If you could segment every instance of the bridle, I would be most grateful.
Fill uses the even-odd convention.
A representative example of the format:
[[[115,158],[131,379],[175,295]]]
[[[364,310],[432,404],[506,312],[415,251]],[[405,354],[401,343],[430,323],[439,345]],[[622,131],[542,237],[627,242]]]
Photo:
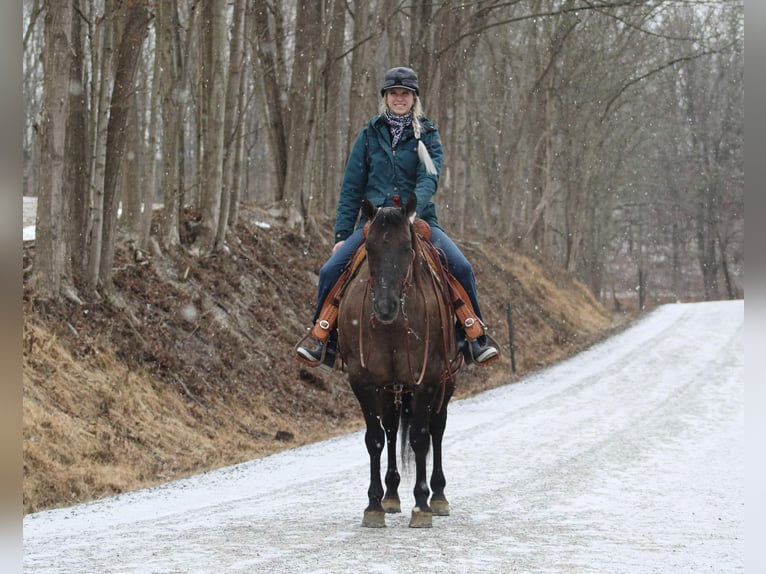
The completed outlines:
[[[422,288],[413,280],[416,255],[415,249],[411,248],[406,273],[399,296],[399,311],[402,315],[406,346],[406,352],[411,383],[418,386],[422,381],[425,375],[430,347],[430,314],[428,310],[428,301]],[[417,381],[412,366],[411,342],[410,337],[412,332],[409,326],[409,319],[406,312],[406,303],[408,294],[412,285],[416,285],[416,291],[420,293],[424,304],[426,326],[425,331],[426,335],[424,351],[423,366]],[[371,337],[375,323],[379,321],[376,316],[374,303],[375,293],[372,287],[372,279],[368,278],[365,282],[365,288],[360,311],[359,330],[360,358],[362,367],[366,368],[372,348]],[[363,348],[363,315],[367,299],[371,295],[372,301],[372,311],[368,320],[367,345],[366,354]]]
[[[423,238],[419,238],[411,226],[410,230],[412,243],[407,270],[399,297],[399,310],[402,314],[404,336],[410,383],[412,387],[420,385],[425,378],[431,349],[431,312],[426,291],[429,286],[438,299],[441,290],[433,273],[428,270],[428,263],[424,254]],[[366,279],[358,323],[359,333],[359,353],[361,368],[367,368],[372,350],[372,331],[377,321],[375,312],[374,299],[375,295],[371,277]],[[406,310],[406,303],[412,286],[421,295],[425,317],[425,336],[422,365],[418,376],[413,369],[411,337],[412,332]],[[443,401],[446,382],[450,381],[460,366],[459,362],[453,369],[449,358],[447,337],[451,336],[449,331],[445,332],[450,315],[446,319],[441,315],[442,343],[445,360],[445,366],[441,378],[441,396],[436,411],[440,411]],[[401,394],[410,390],[399,383],[386,386],[385,388],[396,394],[395,404],[401,405]],[[425,266],[429,280],[426,285],[416,279],[415,270],[416,261]],[[364,316],[368,297],[372,297],[372,311],[367,321],[368,325],[366,347],[363,326],[365,322]]]

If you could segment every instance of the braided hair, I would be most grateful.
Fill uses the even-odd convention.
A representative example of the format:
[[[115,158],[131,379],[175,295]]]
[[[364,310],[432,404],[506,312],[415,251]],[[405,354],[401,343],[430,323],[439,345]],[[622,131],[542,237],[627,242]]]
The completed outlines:
[[[425,117],[420,99],[418,95],[414,93],[414,104],[411,113],[414,136],[418,142],[418,155],[421,162],[429,175],[437,175],[437,171],[432,159],[425,145],[421,139],[422,127],[421,120]],[[385,115],[388,110],[384,95],[381,100],[379,111],[381,115]]]

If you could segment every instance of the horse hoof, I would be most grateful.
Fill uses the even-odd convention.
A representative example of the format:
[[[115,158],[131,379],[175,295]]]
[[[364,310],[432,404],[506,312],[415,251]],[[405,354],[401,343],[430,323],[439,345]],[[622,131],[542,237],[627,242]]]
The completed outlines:
[[[448,501],[445,499],[431,499],[430,506],[433,514],[437,516],[450,516],[450,507]]]
[[[385,513],[380,510],[365,510],[362,523],[362,527],[375,528],[382,528],[386,526],[385,521]]]
[[[432,511],[425,511],[421,510],[417,507],[415,507],[412,512],[409,527],[414,528],[432,528]]]
[[[399,498],[384,498],[381,502],[383,508],[386,513],[401,513],[401,506]]]

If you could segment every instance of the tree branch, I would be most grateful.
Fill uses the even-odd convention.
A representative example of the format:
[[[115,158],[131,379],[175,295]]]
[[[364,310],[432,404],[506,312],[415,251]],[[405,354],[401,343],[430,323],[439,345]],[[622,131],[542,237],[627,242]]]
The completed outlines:
[[[591,11],[595,11],[601,9],[610,9],[628,6],[643,4],[648,0],[624,0],[614,3],[601,2],[597,3],[593,3],[543,12],[534,13],[518,16],[490,23],[470,30],[457,36],[454,40],[445,46],[437,55],[439,58],[466,38],[475,35],[480,34],[493,28],[524,21],[539,18],[544,18],[561,15],[574,12]],[[493,8],[502,6],[495,6],[486,9],[487,11]],[[507,5],[513,5],[518,2],[512,2]]]
[[[603,121],[608,114],[615,101],[627,90],[633,85],[646,79],[662,71],[679,63],[696,60],[701,57],[717,53],[722,50],[708,50],[695,54],[676,58],[665,63],[660,66],[645,73],[627,82],[616,92],[614,96],[609,99],[599,121]]]

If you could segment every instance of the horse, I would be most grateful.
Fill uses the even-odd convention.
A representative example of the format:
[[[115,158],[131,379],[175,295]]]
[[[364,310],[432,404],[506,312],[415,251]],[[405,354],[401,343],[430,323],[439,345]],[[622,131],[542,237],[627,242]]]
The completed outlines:
[[[398,489],[401,480],[396,461],[397,434],[400,434],[402,459],[405,463],[414,451],[416,470],[414,491],[415,505],[412,511],[409,526],[419,528],[432,527],[432,515],[447,516],[451,510],[444,492],[446,482],[442,467],[442,440],[446,425],[448,403],[454,392],[462,357],[457,351],[454,315],[445,284],[433,270],[433,259],[440,255],[415,230],[417,198],[411,193],[405,205],[377,208],[365,199],[362,204],[362,213],[367,219],[365,243],[366,259],[343,293],[338,312],[338,350],[366,423],[365,442],[370,462],[369,500],[363,516],[362,527],[385,527],[385,514],[402,512]],[[384,443],[387,448],[387,470],[385,474],[385,493],[381,479],[381,456]],[[431,500],[427,480],[427,456],[432,444]]]

